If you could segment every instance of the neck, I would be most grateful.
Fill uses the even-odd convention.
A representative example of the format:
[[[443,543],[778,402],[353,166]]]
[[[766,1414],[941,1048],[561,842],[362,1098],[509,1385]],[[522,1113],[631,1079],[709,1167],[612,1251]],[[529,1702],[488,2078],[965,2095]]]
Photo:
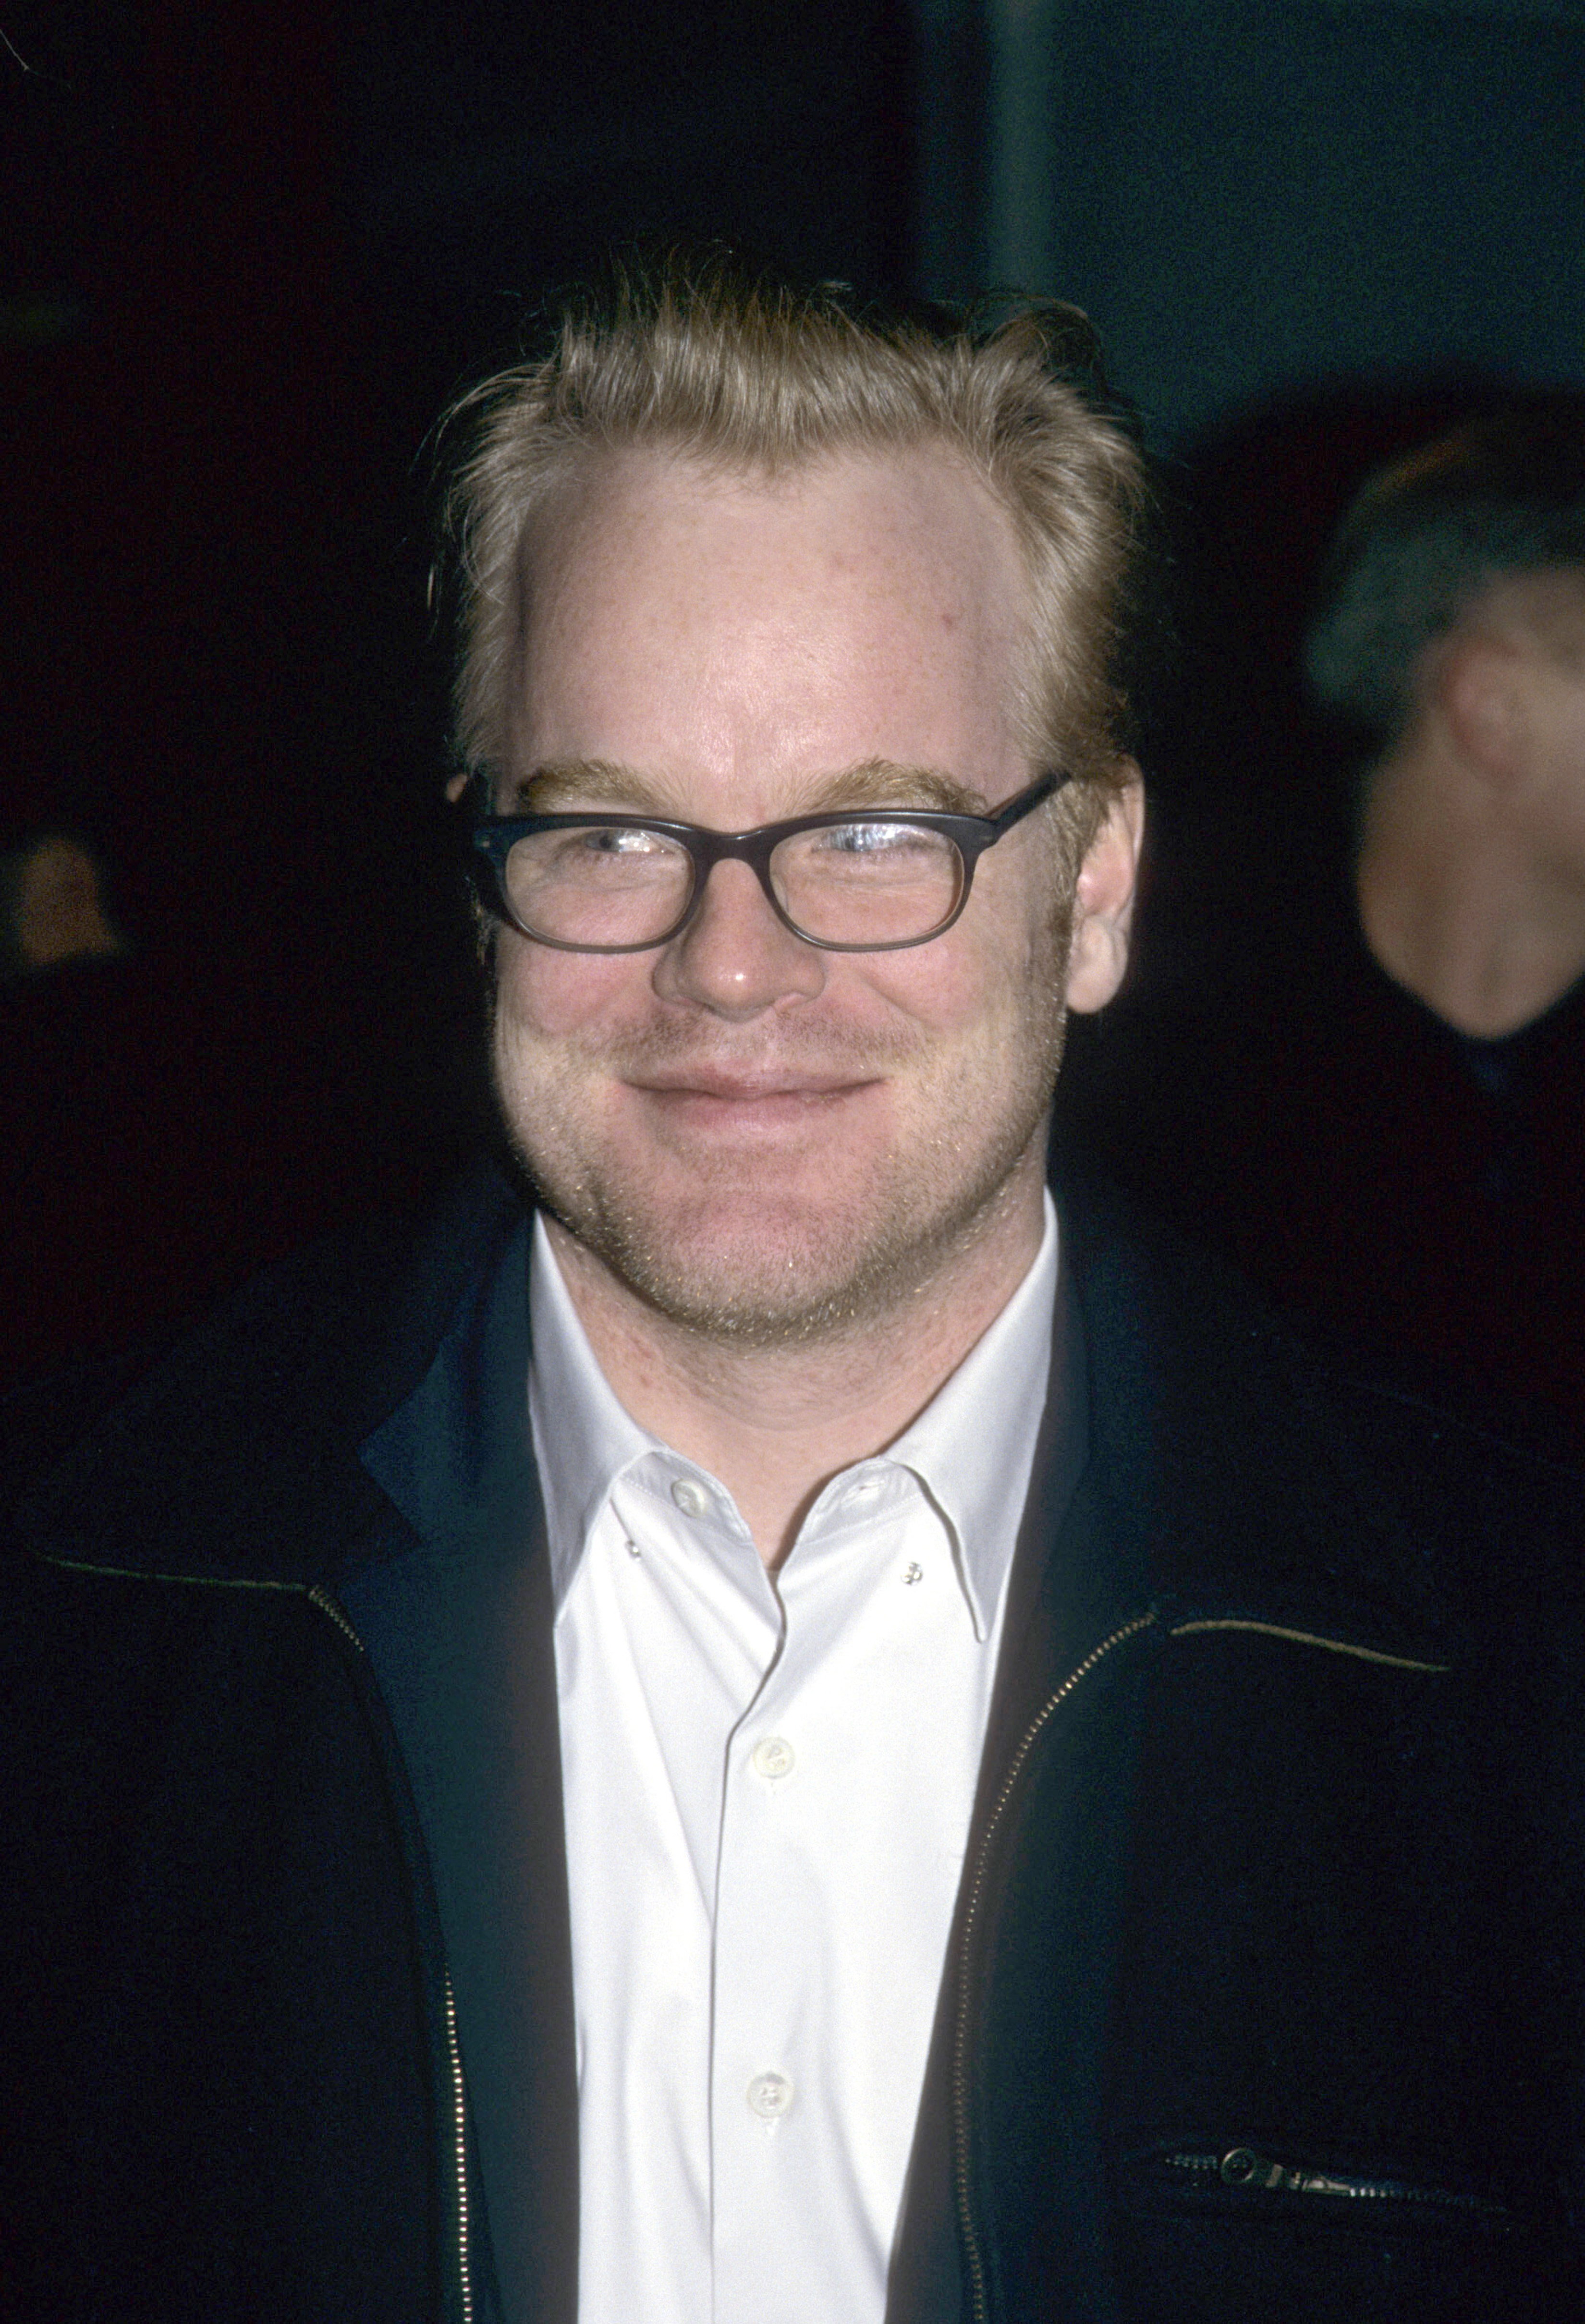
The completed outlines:
[[[1031,1153],[973,1236],[949,1251],[879,1314],[817,1339],[783,1346],[746,1346],[705,1336],[650,1306],[554,1219],[546,1223],[573,1303],[612,1390],[639,1425],[716,1476],[730,1492],[769,1571],[776,1572],[790,1549],[805,1515],[830,1477],[889,1444],[923,1411],[1012,1297],[1038,1252],[1044,1228],[1042,1159]]]
[[[1483,1038],[1499,1038],[1534,1021],[1585,973],[1585,891],[1577,881],[1554,876],[1516,825],[1500,792],[1411,748],[1385,763],[1373,779],[1356,874],[1356,892],[1363,936],[1375,957],[1393,978],[1457,1029]]]

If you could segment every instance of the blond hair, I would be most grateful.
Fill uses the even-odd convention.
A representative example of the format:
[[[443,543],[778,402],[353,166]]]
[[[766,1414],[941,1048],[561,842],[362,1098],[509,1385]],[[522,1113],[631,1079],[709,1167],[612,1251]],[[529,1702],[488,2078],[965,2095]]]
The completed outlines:
[[[536,514],[576,465],[600,450],[650,447],[689,455],[723,468],[774,474],[834,453],[883,453],[937,443],[963,460],[1012,516],[1029,582],[1029,646],[1013,707],[1033,763],[1072,775],[1090,807],[1075,808],[1092,830],[1135,742],[1129,666],[1141,604],[1149,496],[1141,454],[1105,405],[1093,330],[1074,308],[1028,304],[992,327],[882,315],[860,307],[842,285],[801,289],[716,255],[615,268],[608,293],[565,309],[551,354],[493,376],[453,409],[471,439],[447,493],[443,530],[455,566],[460,638],[453,734],[463,768],[497,769],[502,761],[508,687],[525,613],[522,540]]]

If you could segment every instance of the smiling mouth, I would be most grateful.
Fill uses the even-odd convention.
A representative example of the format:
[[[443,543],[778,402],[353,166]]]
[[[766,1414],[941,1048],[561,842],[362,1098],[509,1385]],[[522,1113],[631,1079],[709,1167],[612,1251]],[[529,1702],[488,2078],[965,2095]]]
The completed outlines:
[[[664,1117],[697,1125],[764,1127],[806,1122],[810,1117],[877,1089],[878,1077],[731,1076],[702,1072],[683,1077],[631,1082],[628,1085],[642,1101],[658,1108]]]
[[[633,1080],[628,1084],[648,1096],[702,1100],[729,1104],[751,1104],[775,1100],[803,1101],[839,1096],[874,1085],[876,1076],[740,1075],[698,1070],[683,1074]]]

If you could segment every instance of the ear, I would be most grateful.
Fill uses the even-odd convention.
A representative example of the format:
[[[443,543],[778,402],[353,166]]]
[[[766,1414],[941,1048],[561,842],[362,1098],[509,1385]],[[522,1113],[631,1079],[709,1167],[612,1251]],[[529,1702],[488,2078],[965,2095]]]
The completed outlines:
[[[1530,743],[1529,661],[1521,643],[1489,631],[1473,629],[1456,634],[1448,643],[1432,679],[1433,700],[1460,755],[1489,782],[1507,788],[1525,772]]]
[[[1112,801],[1103,823],[1085,853],[1076,881],[1066,991],[1067,1007],[1083,1013],[1098,1010],[1112,999],[1121,982],[1129,956],[1129,942],[1144,824],[1144,791],[1138,769],[1130,762],[1129,779]]]

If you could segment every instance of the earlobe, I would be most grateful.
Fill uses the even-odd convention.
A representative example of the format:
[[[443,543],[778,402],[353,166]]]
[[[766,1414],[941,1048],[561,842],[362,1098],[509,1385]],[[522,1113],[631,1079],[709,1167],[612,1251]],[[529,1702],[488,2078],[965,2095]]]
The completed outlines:
[[[1083,1013],[1101,1010],[1115,996],[1126,971],[1144,821],[1144,792],[1138,770],[1135,767],[1087,851],[1076,881],[1066,988],[1067,1007]]]

